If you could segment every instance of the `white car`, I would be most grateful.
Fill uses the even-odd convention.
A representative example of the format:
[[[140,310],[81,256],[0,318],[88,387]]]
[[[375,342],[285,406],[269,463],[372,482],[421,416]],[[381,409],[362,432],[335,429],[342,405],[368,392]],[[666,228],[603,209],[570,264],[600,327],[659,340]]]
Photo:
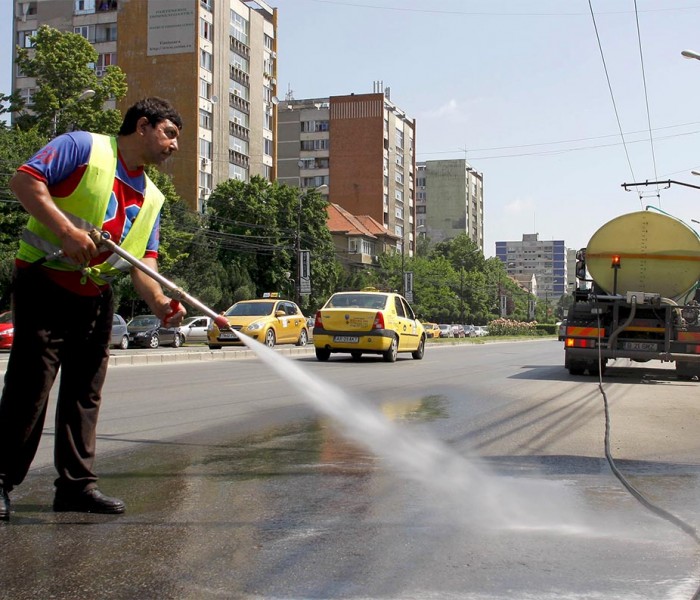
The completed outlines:
[[[195,343],[199,342],[203,343],[207,343],[207,331],[212,321],[211,317],[203,316],[193,316],[189,317],[186,317],[179,329],[181,334],[186,342],[191,343]]]

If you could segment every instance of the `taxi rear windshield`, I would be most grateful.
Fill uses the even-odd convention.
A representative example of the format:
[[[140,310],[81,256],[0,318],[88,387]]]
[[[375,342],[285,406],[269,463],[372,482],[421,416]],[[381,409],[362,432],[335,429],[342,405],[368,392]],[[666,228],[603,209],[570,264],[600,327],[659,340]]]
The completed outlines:
[[[381,309],[385,308],[387,295],[382,294],[336,294],[329,299],[326,308],[356,308]]]

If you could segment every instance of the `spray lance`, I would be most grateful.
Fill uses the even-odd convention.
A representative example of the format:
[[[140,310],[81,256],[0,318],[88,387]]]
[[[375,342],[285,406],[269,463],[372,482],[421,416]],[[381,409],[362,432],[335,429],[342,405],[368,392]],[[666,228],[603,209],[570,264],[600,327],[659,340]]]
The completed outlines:
[[[88,234],[97,247],[103,247],[116,254],[159,283],[170,292],[171,300],[170,304],[172,311],[165,318],[164,323],[179,310],[178,302],[183,302],[197,309],[214,320],[219,329],[231,330],[227,319],[222,315],[218,314],[198,300],[190,295],[156,271],[152,269],[111,240],[109,233],[94,229]]]

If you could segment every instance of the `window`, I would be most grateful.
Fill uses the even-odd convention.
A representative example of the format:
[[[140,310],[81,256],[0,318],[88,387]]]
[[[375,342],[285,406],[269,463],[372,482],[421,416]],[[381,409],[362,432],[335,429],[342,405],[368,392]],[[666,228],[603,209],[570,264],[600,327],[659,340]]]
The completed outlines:
[[[95,71],[98,76],[102,76],[104,73],[106,68],[111,65],[116,65],[116,53],[103,53],[98,55],[98,59],[95,65]]]
[[[211,97],[211,91],[212,85],[204,79],[200,78],[199,96],[208,99],[212,98]]]
[[[306,188],[316,188],[324,184],[329,185],[328,176],[317,176],[315,177],[307,177],[301,178],[301,187]]]
[[[403,304],[398,296],[394,296],[395,303],[395,307],[397,315],[397,316],[401,317],[405,317],[406,316],[405,312],[405,308]]]
[[[205,158],[211,160],[212,156],[212,144],[210,141],[200,138],[199,141],[199,153],[200,157]]]
[[[301,121],[301,131],[306,133],[321,132],[325,132],[329,131],[329,124],[328,120],[312,120],[308,121]]]
[[[95,0],[75,0],[75,14],[89,14],[95,12]]]
[[[212,71],[213,59],[212,54],[208,52],[203,49],[200,49],[200,66],[208,71]]]
[[[74,33],[80,35],[89,41],[93,41],[93,35],[91,31],[94,28],[91,26],[86,25],[82,26],[74,27]]]
[[[106,25],[99,25],[95,27],[95,36],[94,40],[96,43],[117,41],[117,24],[108,24]]]
[[[249,26],[248,22],[245,18],[231,9],[230,14],[231,27],[233,36],[245,45],[249,45],[248,40],[248,34]]]
[[[203,109],[199,109],[199,126],[205,129],[212,130],[212,113]]]
[[[404,134],[402,130],[397,128],[395,129],[396,141],[395,145],[397,149],[402,150],[404,145]]]
[[[272,156],[273,152],[273,144],[272,140],[266,139],[263,140],[263,145],[264,153],[267,155]]]
[[[200,36],[208,41],[212,41],[213,35],[213,25],[204,19],[200,19]]]
[[[35,88],[24,88],[18,90],[21,99],[28,105],[32,103],[34,92],[35,94]]]
[[[329,147],[329,139],[319,139],[315,140],[301,140],[301,150],[327,150]]]
[[[37,35],[37,30],[31,30],[29,31],[19,31],[17,34],[17,45],[23,48],[29,48],[33,47],[33,43],[30,37]]]

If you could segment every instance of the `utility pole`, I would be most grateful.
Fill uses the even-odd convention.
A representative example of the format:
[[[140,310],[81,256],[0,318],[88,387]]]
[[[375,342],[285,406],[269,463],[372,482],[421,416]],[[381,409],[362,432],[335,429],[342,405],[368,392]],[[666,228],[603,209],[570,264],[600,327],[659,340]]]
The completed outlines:
[[[296,260],[296,268],[295,297],[294,299],[297,305],[300,305],[301,293],[301,244],[300,237],[301,223],[302,201],[303,194],[300,190],[298,199],[297,223],[295,244]]]

